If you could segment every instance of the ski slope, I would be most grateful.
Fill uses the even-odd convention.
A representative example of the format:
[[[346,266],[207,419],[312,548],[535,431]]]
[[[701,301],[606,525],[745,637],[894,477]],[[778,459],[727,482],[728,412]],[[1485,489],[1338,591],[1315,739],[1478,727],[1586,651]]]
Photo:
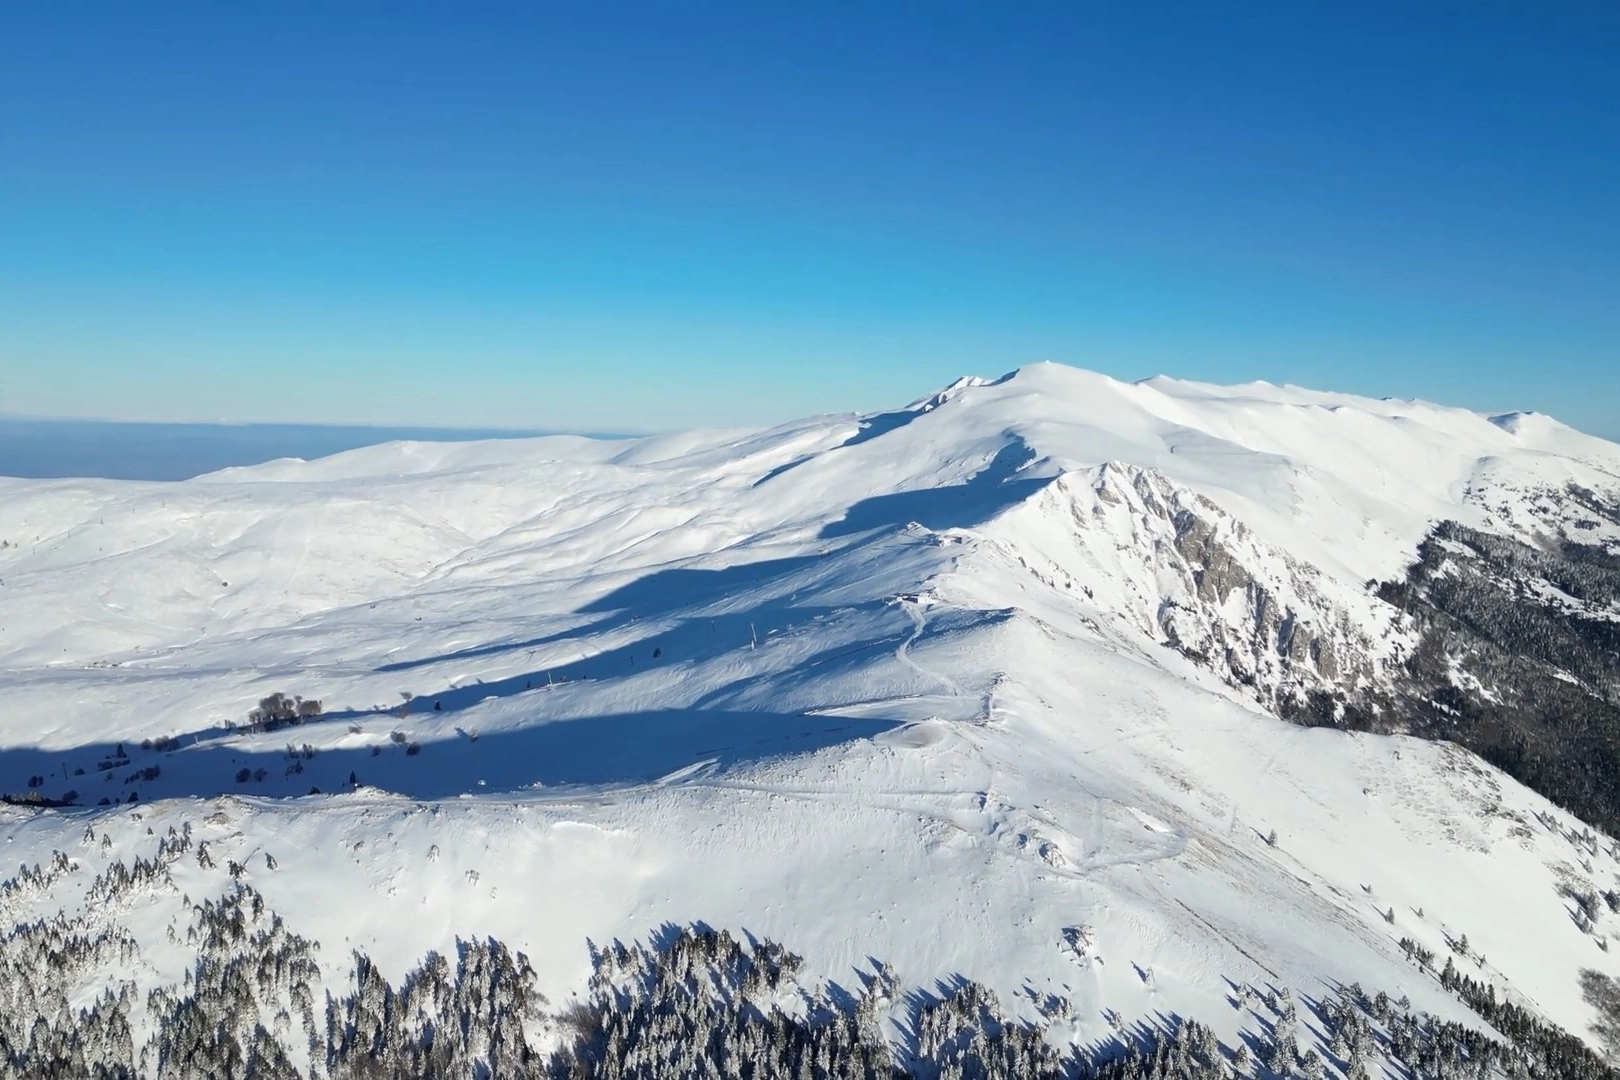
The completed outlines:
[[[993,381],[967,380],[891,414],[819,417],[763,431],[695,432],[615,443],[574,438],[376,446],[313,462],[281,461],[175,483],[0,480],[0,791],[76,797],[76,808],[1,808],[12,864],[68,853],[79,869],[4,901],[10,922],[86,908],[86,884],[101,866],[148,852],[167,827],[190,823],[216,852],[216,867],[176,866],[173,887],[93,913],[138,935],[148,985],[179,980],[189,955],[169,934],[195,899],[227,888],[229,859],[298,932],[319,940],[333,980],[361,947],[394,978],[459,937],[493,935],[527,952],[554,1003],[582,992],[590,967],[585,941],[636,940],[695,922],[776,939],[804,955],[810,977],[850,988],[880,958],[913,988],[966,976],[1081,1045],[1108,1039],[1112,1017],[1195,1017],[1232,1040],[1258,1022],[1232,995],[1244,983],[1320,998],[1349,982],[1407,993],[1417,1007],[1465,1023],[1479,1020],[1401,954],[1402,937],[1425,945],[1486,977],[1553,1022],[1585,1036],[1593,1018],[1576,981],[1583,967],[1620,975],[1606,942],[1620,915],[1584,932],[1561,889],[1620,886],[1620,864],[1575,819],[1449,744],[1292,726],[1188,651],[1247,648],[1253,614],[1188,570],[1184,511],[1294,616],[1289,629],[1323,679],[1376,681],[1410,641],[1366,583],[1399,576],[1437,519],[1530,539],[1569,525],[1555,487],[1620,490],[1620,448],[1550,421],[1253,384],[1225,388],[1158,378],[1135,384],[1042,364]],[[268,733],[241,727],[256,701],[277,690],[322,701],[320,720]],[[1303,677],[1266,646],[1235,662],[1251,682],[1285,689]]]

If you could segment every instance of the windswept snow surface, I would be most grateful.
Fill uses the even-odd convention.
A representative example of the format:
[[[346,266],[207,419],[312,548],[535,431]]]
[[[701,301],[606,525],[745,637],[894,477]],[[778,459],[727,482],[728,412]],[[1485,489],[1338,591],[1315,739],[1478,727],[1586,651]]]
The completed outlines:
[[[876,956],[913,987],[965,975],[1083,1044],[1111,1034],[1105,1014],[1198,1018],[1228,1038],[1256,1022],[1229,1002],[1235,984],[1287,986],[1316,999],[1349,982],[1410,994],[1415,1007],[1478,1023],[1396,948],[1405,936],[1448,956],[1447,939],[1467,934],[1469,971],[1580,1035],[1592,1021],[1576,982],[1583,966],[1620,975],[1618,960],[1575,924],[1561,886],[1615,888],[1620,864],[1571,840],[1581,825],[1477,759],[1446,744],[1290,726],[1166,643],[1167,630],[1226,642],[1244,613],[1176,605],[1199,589],[1178,572],[1165,530],[1177,506],[1200,506],[1273,594],[1338,621],[1318,637],[1375,661],[1402,641],[1365,586],[1401,574],[1433,522],[1444,518],[1529,539],[1558,526],[1534,494],[1549,485],[1620,486],[1620,449],[1538,416],[1491,417],[1412,401],[1377,401],[1260,384],[1222,388],[1158,378],[1134,384],[1045,364],[991,382],[968,379],[896,413],[816,418],[764,431],[702,432],[616,443],[569,438],[451,444],[392,443],[312,462],[282,461],[171,484],[0,480],[0,790],[75,793],[84,809],[3,812],[12,864],[69,851],[81,870],[57,886],[6,900],[12,922],[83,903],[85,882],[106,862],[143,854],[167,827],[189,821],[216,851],[216,870],[185,863],[167,892],[98,915],[134,929],[154,982],[179,980],[185,952],[165,937],[192,899],[225,889],[229,858],[338,973],[361,947],[395,980],[429,950],[490,933],[527,952],[554,1003],[584,988],[587,940],[631,939],[695,921],[769,937],[805,954],[810,975],[851,987]],[[235,727],[272,690],[321,699],[322,720],[267,734]]]

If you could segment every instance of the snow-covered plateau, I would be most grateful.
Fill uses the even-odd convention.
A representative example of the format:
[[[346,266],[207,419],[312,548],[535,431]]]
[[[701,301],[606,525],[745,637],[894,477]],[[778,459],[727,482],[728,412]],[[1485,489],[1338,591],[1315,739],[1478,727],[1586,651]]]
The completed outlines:
[[[1500,415],[1272,386],[1118,380],[1041,364],[992,381],[967,379],[897,412],[616,441],[570,438],[376,446],[314,461],[286,460],[169,483],[0,479],[0,816],[12,879],[0,889],[0,1033],[13,1075],[103,1075],[119,1053],[139,1076],[542,1075],[566,1058],[576,1075],[845,1076],[843,1059],[807,1053],[794,1072],[749,1071],[753,1051],[643,1048],[637,1073],[605,1003],[651,994],[650,958],[693,940],[717,988],[684,991],[815,1026],[848,1022],[895,1067],[923,1077],[1086,1072],[1137,1048],[1128,1075],[1601,1076],[1620,992],[1620,846],[1620,734],[1620,448],[1535,414]],[[440,1065],[400,1066],[375,1016],[430,952],[466,967],[497,943],[533,970],[524,1023],[491,1040],[489,1018],[442,994],[393,1038],[442,1043]],[[968,987],[993,993],[992,1019],[951,1043],[923,1013]],[[721,954],[732,939],[775,974],[742,992]],[[1146,1052],[1181,1030],[1218,1046],[1157,1066]],[[1498,1054],[1434,1044],[1447,1021],[1515,1050]],[[1017,1030],[1048,1049],[998,1066],[985,1046]],[[1454,989],[1464,976],[1516,1011],[1505,1015]],[[1591,1050],[1547,1050],[1555,1028]],[[770,942],[802,959],[771,969]]]

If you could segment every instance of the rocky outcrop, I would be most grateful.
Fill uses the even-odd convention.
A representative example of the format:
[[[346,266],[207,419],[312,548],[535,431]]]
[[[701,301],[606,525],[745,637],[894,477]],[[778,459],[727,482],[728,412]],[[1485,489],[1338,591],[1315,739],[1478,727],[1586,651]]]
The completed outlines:
[[[1390,626],[1386,605],[1362,589],[1335,582],[1310,565],[1259,541],[1247,527],[1208,499],[1149,469],[1112,463],[1088,472],[1067,475],[1036,499],[1035,514],[1063,519],[1061,537],[1048,530],[1018,529],[1020,548],[1034,548],[1102,607],[1131,615],[1143,632],[1213,672],[1280,714],[1316,724],[1368,724],[1398,668],[1396,658],[1410,642],[1398,626]]]
[[[1305,724],[1408,733],[1463,745],[1595,825],[1620,835],[1620,499],[1582,486],[1511,491],[1499,485],[1470,492],[1484,528],[1446,520],[1435,525],[1403,579],[1378,583],[1347,583],[1260,539],[1217,504],[1149,468],[1112,464],[1063,476],[1014,512],[1010,534],[1022,560],[1050,582],[1077,585],[1074,602],[1096,607],[1095,620],[1118,620],[1213,673],[1281,717]]]

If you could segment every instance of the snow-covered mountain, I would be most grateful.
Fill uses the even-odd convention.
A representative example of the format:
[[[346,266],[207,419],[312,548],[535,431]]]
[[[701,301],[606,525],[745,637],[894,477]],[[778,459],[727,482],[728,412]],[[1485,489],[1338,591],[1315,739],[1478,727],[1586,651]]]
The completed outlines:
[[[845,1002],[899,1067],[972,1076],[967,1044],[941,1037],[931,1003],[982,986],[1042,1044],[1096,1062],[1179,1030],[1220,1043],[1221,1069],[1251,1046],[1275,1073],[1297,1065],[1269,1055],[1286,1030],[1330,1073],[1350,1072],[1343,1018],[1350,985],[1406,999],[1411,1013],[1538,1049],[1545,1075],[1596,1075],[1596,1059],[1552,1050],[1555,1027],[1602,1051],[1620,922],[1620,448],[1533,414],[1483,415],[1411,401],[1373,400],[1251,383],[1236,388],[1154,379],[1132,384],[1051,364],[960,382],[903,410],[618,442],[568,438],[454,444],[393,443],[311,462],[287,460],[176,483],[0,480],[0,785],[8,850],[27,870],[0,890],[11,1012],[0,1028],[20,1076],[53,1029],[124,1047],[146,1074],[198,1076],[233,1031],[242,1049],[261,1042],[256,1074],[367,1075],[332,1048],[364,1026],[336,1003],[378,1004],[430,951],[457,957],[457,940],[521,949],[547,1005],[535,1006],[520,1036],[470,1041],[464,1055],[494,1075],[518,1075],[513,1043],[554,1050],[578,1035],[564,1016],[617,1000],[682,928],[712,927],[752,946],[782,1015],[817,1024]],[[238,1011],[201,1022],[223,956],[293,956]],[[1379,1054],[1401,1054],[1411,1075],[1464,1075],[1416,1058],[1401,1009],[1367,1007]],[[321,702],[282,720],[276,693]],[[39,934],[59,943],[43,990]],[[767,939],[803,956],[771,969]],[[1475,1049],[1469,1068],[1516,1069]]]

